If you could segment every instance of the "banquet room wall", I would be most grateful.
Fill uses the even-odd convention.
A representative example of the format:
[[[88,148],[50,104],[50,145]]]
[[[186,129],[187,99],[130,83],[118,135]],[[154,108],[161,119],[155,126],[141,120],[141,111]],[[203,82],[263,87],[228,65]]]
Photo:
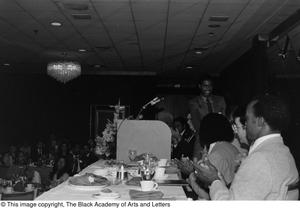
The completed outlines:
[[[274,69],[279,67],[275,65],[278,61],[282,61],[278,55],[273,53],[269,53],[272,48],[266,47],[265,43],[259,43],[254,41],[253,47],[237,60],[222,72],[219,78],[223,87],[223,89],[228,106],[241,105],[247,104],[251,99],[257,95],[266,93],[279,95],[288,103],[291,114],[291,121],[287,130],[283,133],[285,142],[289,147],[295,158],[298,168],[300,168],[300,153],[299,149],[300,143],[300,98],[299,94],[300,84],[300,72],[282,77],[283,76],[278,76],[278,71],[274,70]],[[299,69],[300,62],[292,61],[294,62],[284,62],[286,66]],[[285,73],[289,72],[288,70],[282,70],[281,73]],[[289,70],[293,72],[296,70]]]
[[[90,104],[109,105],[117,104],[120,97],[121,104],[130,105],[131,113],[135,113],[153,94],[153,79],[150,77],[132,77],[86,76],[84,75],[68,83],[64,84],[60,83],[46,75],[27,75],[7,73],[1,73],[0,80],[0,94],[1,98],[0,107],[0,151],[3,152],[11,144],[20,145],[25,142],[32,144],[40,140],[45,142],[49,140],[49,135],[54,134],[60,139],[66,139],[80,144],[84,143],[89,139],[90,117]]]

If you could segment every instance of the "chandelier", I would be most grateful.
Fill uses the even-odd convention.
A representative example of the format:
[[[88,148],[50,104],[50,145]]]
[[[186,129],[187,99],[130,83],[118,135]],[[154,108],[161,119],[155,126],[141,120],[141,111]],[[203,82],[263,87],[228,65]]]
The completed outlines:
[[[47,65],[47,74],[52,77],[56,79],[58,81],[65,83],[81,75],[81,67],[79,63],[75,62],[59,61],[61,62],[52,62]]]

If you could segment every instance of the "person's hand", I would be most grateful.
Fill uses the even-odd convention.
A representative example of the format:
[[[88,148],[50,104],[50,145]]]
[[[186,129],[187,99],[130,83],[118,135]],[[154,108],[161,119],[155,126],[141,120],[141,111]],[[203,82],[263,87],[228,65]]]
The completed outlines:
[[[194,191],[198,196],[200,199],[204,199],[209,200],[209,194],[202,188],[201,187],[197,182],[197,178],[195,174],[196,173],[191,173],[188,178],[187,181],[190,185]]]
[[[210,163],[208,159],[205,163],[201,162],[197,164],[195,163],[193,163],[193,166],[195,170],[195,176],[201,181],[209,186],[212,182],[216,180],[220,180],[219,175],[218,177],[218,172],[215,166]]]
[[[194,173],[194,169],[192,161],[188,159],[181,160],[175,159],[175,163],[176,163],[178,167],[181,171],[183,173],[186,175],[190,175],[193,171]]]

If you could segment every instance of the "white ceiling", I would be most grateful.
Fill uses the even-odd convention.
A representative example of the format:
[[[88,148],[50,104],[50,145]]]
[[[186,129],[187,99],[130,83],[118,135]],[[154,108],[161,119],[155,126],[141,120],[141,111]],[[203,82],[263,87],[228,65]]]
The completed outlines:
[[[300,0],[0,0],[0,65],[9,62],[10,66],[3,69],[24,73],[46,73],[46,65],[49,61],[65,59],[79,61],[82,65],[85,74],[155,74],[181,72],[187,71],[186,66],[193,66],[193,71],[217,74],[225,67],[250,48],[252,39],[257,34],[268,34],[280,23],[300,8]],[[229,16],[228,22],[213,22],[208,19],[212,16]],[[86,20],[74,19],[73,14],[88,14],[91,18]],[[202,55],[195,54],[195,48],[209,47]],[[62,22],[62,27],[53,27],[49,25],[54,21]],[[210,24],[220,24],[218,28],[207,27]],[[82,48],[87,49],[87,52],[78,52]],[[101,65],[100,69],[94,65]],[[211,37],[209,33],[215,33]]]

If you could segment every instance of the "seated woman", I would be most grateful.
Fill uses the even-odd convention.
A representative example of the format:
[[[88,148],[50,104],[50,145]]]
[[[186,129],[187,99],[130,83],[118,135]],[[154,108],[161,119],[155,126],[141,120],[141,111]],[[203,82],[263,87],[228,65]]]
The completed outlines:
[[[70,168],[69,167],[67,164],[67,161],[65,157],[59,157],[55,164],[52,172],[50,175],[51,184],[50,187],[52,188],[67,180],[68,179],[70,174],[69,173]]]
[[[31,183],[35,185],[35,187],[40,187],[42,182],[41,181],[41,177],[39,172],[28,166],[27,166],[24,171],[26,178],[27,176],[28,183]]]
[[[246,119],[245,116],[246,112],[246,108],[241,106],[239,106],[233,110],[230,116],[230,120],[232,121],[232,127],[234,131],[234,139],[232,143],[240,152],[242,154],[247,155],[249,147],[248,141],[246,137],[246,132],[245,123]]]
[[[27,159],[22,151],[19,151],[17,155],[16,161],[16,165],[22,166],[26,165],[26,164],[28,161],[28,159]]]
[[[230,123],[224,115],[215,113],[211,113],[204,117],[201,123],[199,134],[200,140],[203,145],[205,151],[207,148],[207,152],[204,152],[203,155],[202,160],[209,160],[210,163],[216,167],[216,168],[223,177],[227,185],[230,185],[234,177],[235,172],[237,164],[236,159],[238,158],[239,152],[237,148],[231,144],[234,136],[232,128]],[[189,178],[190,183],[195,192],[202,198],[208,199],[209,195],[205,191],[206,187],[202,188],[197,184],[195,176],[193,172]]]
[[[3,157],[2,160],[2,162],[3,166],[8,167],[10,167],[14,165],[13,157],[11,156],[9,152],[6,152]]]

